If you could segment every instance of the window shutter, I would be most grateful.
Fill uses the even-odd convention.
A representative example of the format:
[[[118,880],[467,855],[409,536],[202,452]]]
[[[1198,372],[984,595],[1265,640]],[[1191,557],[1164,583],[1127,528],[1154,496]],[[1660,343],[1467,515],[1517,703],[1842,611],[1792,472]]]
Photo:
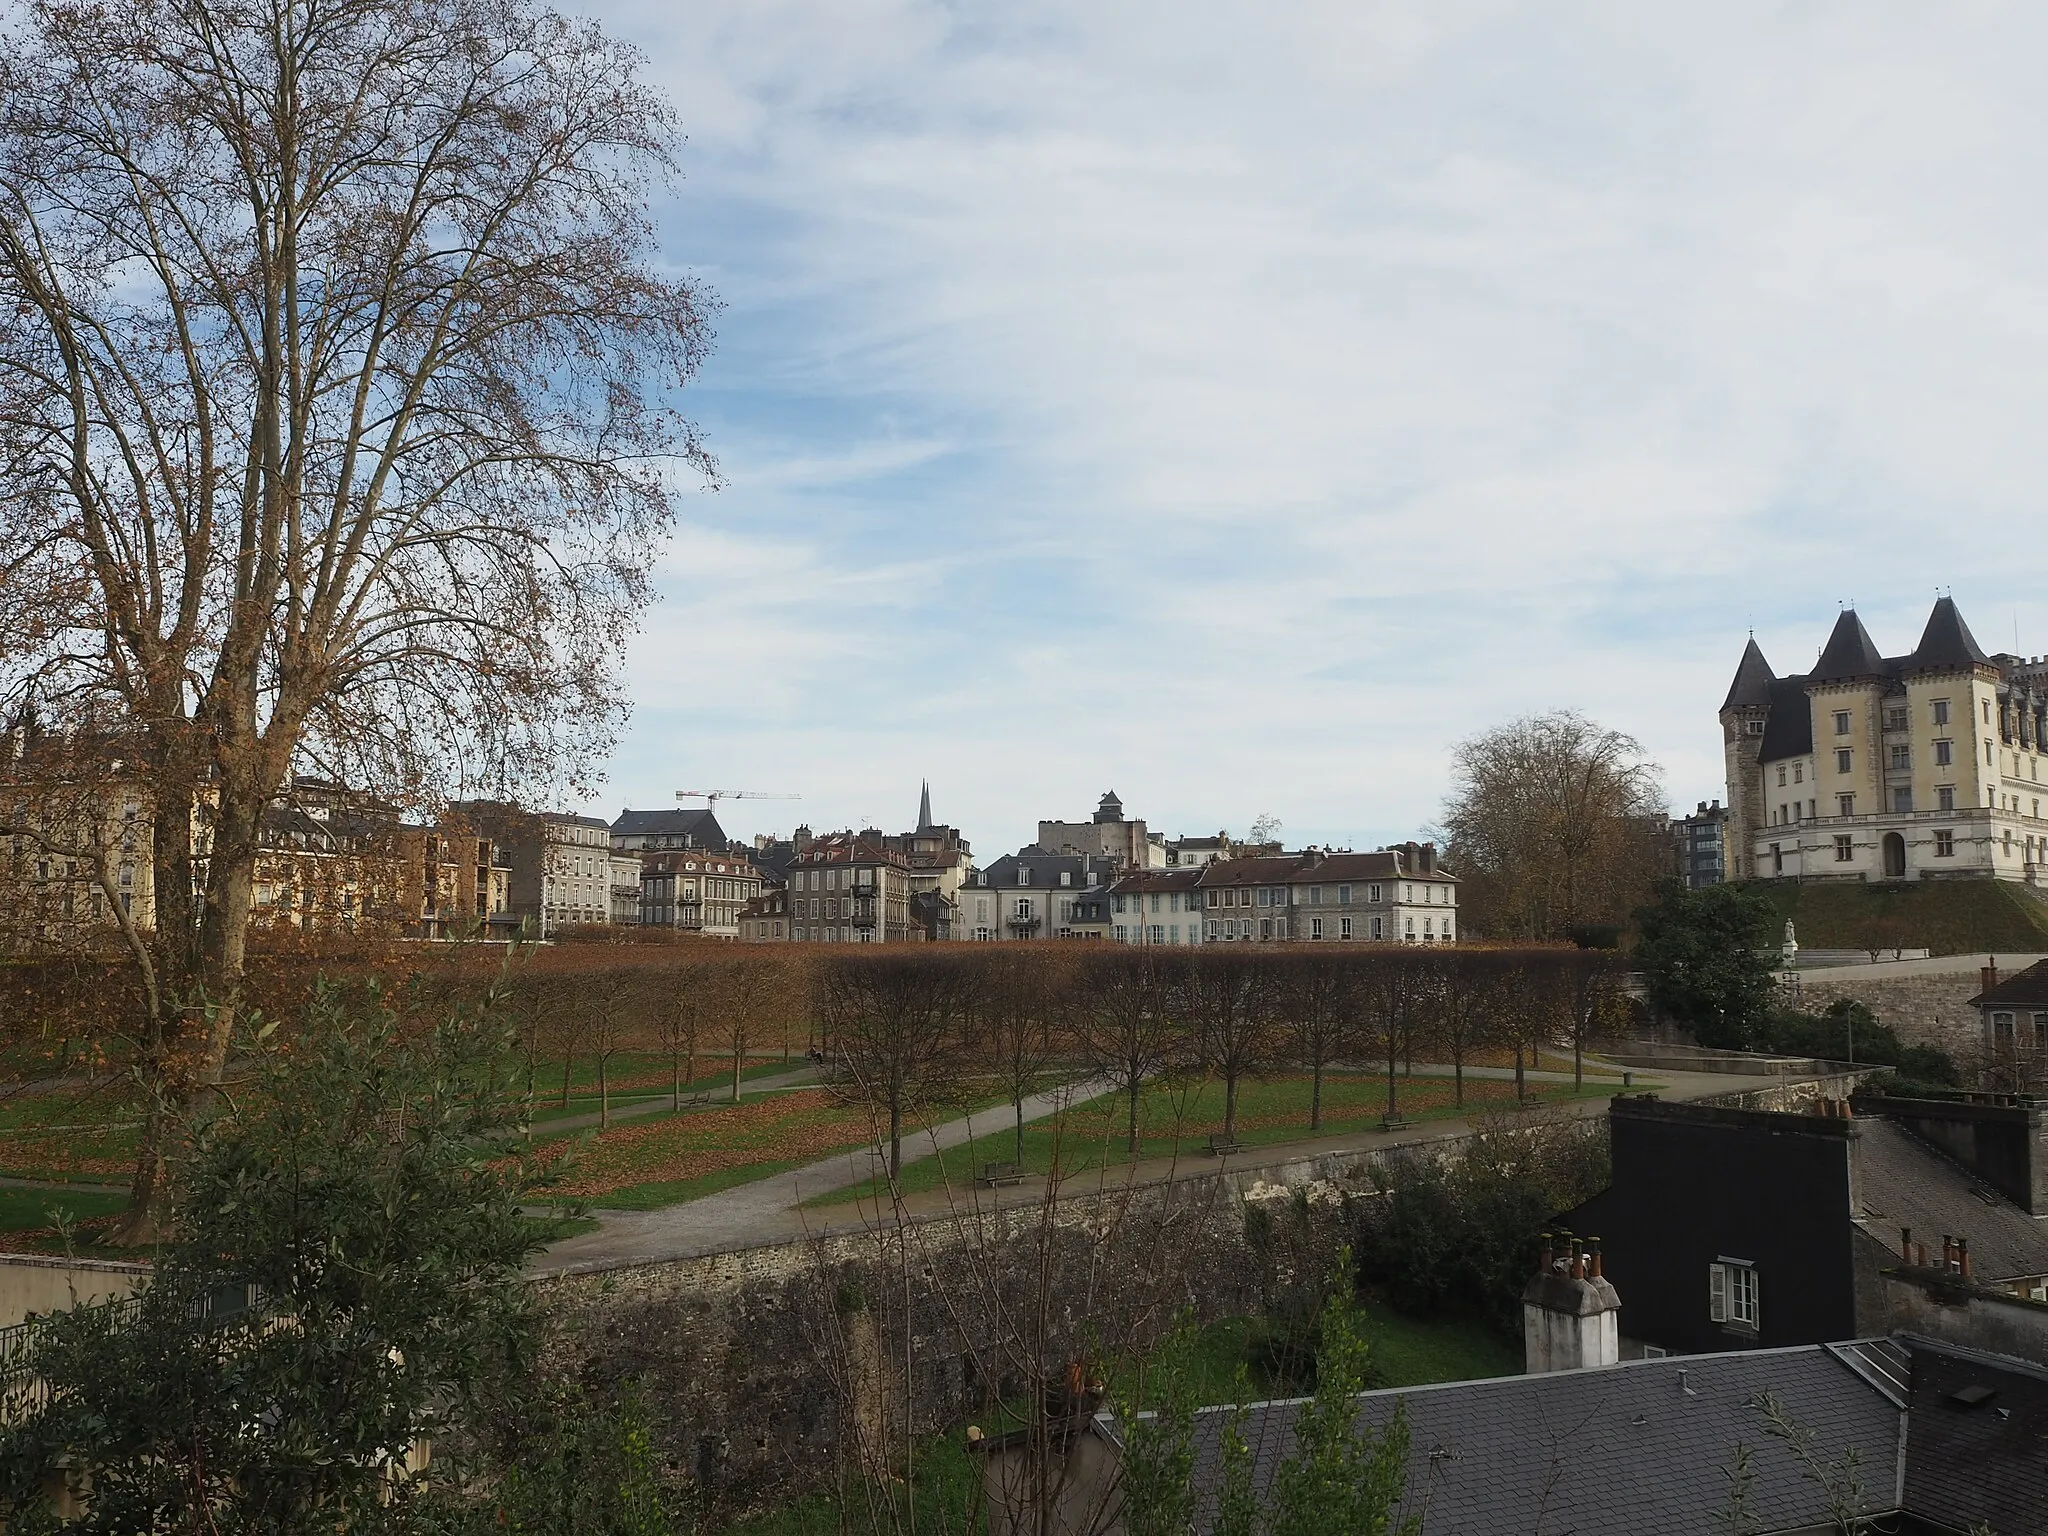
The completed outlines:
[[[1728,1314],[1728,1278],[1726,1266],[1716,1263],[1710,1265],[1710,1319],[1717,1323],[1727,1322]]]

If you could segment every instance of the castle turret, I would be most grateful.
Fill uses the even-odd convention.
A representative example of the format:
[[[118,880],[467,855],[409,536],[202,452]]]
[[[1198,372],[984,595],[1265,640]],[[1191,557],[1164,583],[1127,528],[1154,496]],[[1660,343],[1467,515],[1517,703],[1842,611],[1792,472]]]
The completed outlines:
[[[1730,880],[1753,876],[1752,833],[1764,826],[1765,810],[1760,792],[1759,759],[1771,710],[1772,689],[1777,679],[1752,635],[1749,639],[1720,712],[1729,812],[1725,833],[1724,867]]]

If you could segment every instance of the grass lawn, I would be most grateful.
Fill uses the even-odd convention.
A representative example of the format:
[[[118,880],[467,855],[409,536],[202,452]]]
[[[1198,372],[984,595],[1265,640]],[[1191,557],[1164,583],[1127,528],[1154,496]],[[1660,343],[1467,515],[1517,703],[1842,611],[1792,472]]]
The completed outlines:
[[[82,1251],[90,1249],[99,1234],[129,1204],[126,1194],[80,1191],[0,1188],[0,1252],[62,1253],[65,1248],[64,1237],[51,1213],[56,1210],[73,1228],[73,1244]]]
[[[1802,948],[1859,949],[1874,943],[1928,949],[1935,955],[2048,952],[2048,908],[2004,882],[1986,881],[1923,881],[1865,884],[1801,884],[1791,881],[1762,881],[1761,888],[1778,910],[1779,920],[1792,919]]]
[[[975,1116],[990,1128],[962,1146],[905,1165],[897,1184],[904,1193],[974,1184],[984,1163],[1018,1161],[1027,1172],[1045,1174],[1057,1156],[1068,1174],[1128,1162],[1125,1100],[1106,1096],[1025,1127],[1023,1157],[1018,1159],[1014,1124],[1005,1105]],[[1207,1082],[1185,1087],[1147,1089],[1140,1102],[1141,1158],[1206,1157],[1207,1138],[1223,1126],[1223,1090],[1219,1083]],[[1309,1139],[1310,1080],[1306,1075],[1283,1075],[1239,1085],[1236,1136],[1247,1148]],[[1402,1115],[1412,1121],[1450,1118],[1513,1105],[1512,1080],[1466,1078],[1463,1109],[1458,1108],[1451,1076],[1397,1077],[1397,1101]],[[1331,1074],[1324,1076],[1321,1137],[1377,1131],[1386,1107],[1385,1075]],[[1617,1084],[1592,1080],[1580,1094],[1570,1084],[1531,1080],[1531,1093],[1543,1102],[1611,1096]],[[886,1195],[887,1181],[873,1179],[849,1190],[814,1197],[806,1206],[826,1206]]]

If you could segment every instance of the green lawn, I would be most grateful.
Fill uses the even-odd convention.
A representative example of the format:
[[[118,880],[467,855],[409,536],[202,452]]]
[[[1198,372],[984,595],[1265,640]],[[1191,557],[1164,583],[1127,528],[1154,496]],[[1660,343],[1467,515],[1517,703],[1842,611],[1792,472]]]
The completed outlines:
[[[16,1232],[45,1228],[52,1225],[50,1213],[53,1209],[63,1212],[68,1219],[75,1222],[118,1213],[129,1205],[126,1194],[9,1188],[0,1188],[0,1231]]]
[[[964,1145],[904,1166],[897,1185],[905,1193],[973,1184],[985,1163],[1018,1161],[1027,1172],[1043,1175],[1051,1170],[1056,1155],[1068,1175],[1129,1162],[1124,1099],[1105,1097],[1025,1127],[1023,1157],[1018,1159],[1015,1126],[1005,1105],[975,1116],[990,1128]],[[1223,1124],[1222,1085],[1210,1082],[1183,1087],[1150,1089],[1140,1098],[1140,1158],[1205,1157],[1209,1135]],[[1240,1084],[1236,1136],[1248,1148],[1309,1139],[1309,1079],[1290,1075]],[[1396,1077],[1396,1100],[1404,1117],[1414,1122],[1455,1117],[1513,1105],[1512,1080],[1467,1077],[1463,1109],[1456,1104],[1452,1077],[1419,1075]],[[1378,1130],[1387,1105],[1384,1074],[1331,1073],[1324,1078],[1321,1136],[1349,1135]],[[1613,1095],[1618,1083],[1589,1079],[1586,1089],[1575,1094],[1571,1084],[1531,1080],[1530,1091],[1544,1102]],[[887,1182],[877,1178],[845,1191],[813,1197],[806,1206],[826,1206],[887,1195]]]

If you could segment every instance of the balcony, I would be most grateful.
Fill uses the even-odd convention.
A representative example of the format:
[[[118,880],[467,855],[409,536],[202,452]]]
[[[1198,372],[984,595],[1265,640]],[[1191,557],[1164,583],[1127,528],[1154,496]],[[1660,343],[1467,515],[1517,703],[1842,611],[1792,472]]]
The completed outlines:
[[[856,902],[849,920],[854,927],[861,928],[873,928],[877,921],[876,911],[872,902]]]
[[[1014,933],[1025,935],[1033,934],[1043,926],[1043,920],[1037,916],[1013,914],[1006,919],[1006,926]]]

